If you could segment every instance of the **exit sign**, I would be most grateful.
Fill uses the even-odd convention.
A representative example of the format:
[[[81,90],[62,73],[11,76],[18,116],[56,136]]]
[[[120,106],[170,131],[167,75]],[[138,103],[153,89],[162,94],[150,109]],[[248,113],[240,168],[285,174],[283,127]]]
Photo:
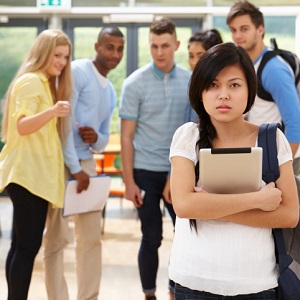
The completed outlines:
[[[63,1],[59,0],[40,0],[40,6],[61,6],[62,3],[61,2]]]
[[[37,7],[38,7],[44,10],[45,9],[60,9],[71,8],[71,0],[37,0]]]

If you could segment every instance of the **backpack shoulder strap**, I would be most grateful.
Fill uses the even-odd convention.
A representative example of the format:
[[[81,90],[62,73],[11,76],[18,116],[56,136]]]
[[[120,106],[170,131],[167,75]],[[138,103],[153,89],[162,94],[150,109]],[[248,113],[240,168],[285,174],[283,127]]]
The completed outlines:
[[[261,99],[274,102],[274,101],[271,94],[264,90],[262,83],[262,72],[266,64],[269,60],[277,55],[276,51],[270,50],[269,49],[263,56],[257,70],[258,86],[257,94]]]
[[[258,75],[260,79],[261,77],[262,71],[266,64],[269,60],[279,54],[277,52],[276,50],[270,50],[266,52],[263,56],[259,65],[258,72],[257,70],[257,75]]]
[[[262,124],[259,129],[258,140],[258,146],[263,148],[263,164],[262,177],[264,181],[268,184],[270,181],[275,183],[279,176],[279,166],[278,164],[277,153],[276,134],[277,128],[281,128],[280,124],[274,123],[268,124]],[[283,233],[281,228],[274,228],[273,232],[276,248],[275,252],[277,263],[279,258],[282,260],[279,266],[279,273],[283,272],[290,264],[292,262],[292,258],[287,256]],[[286,257],[285,260],[282,256]]]
[[[267,184],[270,182],[276,182],[280,175],[278,161],[277,157],[277,153],[276,134],[277,128],[280,128],[280,124],[274,123],[269,124],[262,124],[259,129],[258,140],[258,146],[263,148],[263,161],[262,174],[262,178]]]
[[[276,38],[270,38],[270,42],[272,49],[277,50],[278,50],[278,46],[277,43]]]

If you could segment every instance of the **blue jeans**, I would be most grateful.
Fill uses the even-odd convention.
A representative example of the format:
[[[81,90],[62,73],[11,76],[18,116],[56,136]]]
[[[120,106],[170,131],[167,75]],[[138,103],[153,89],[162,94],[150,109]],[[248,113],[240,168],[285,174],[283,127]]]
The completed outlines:
[[[34,262],[36,256],[40,248],[45,224],[48,206],[48,202],[41,198],[31,193],[21,186],[13,183],[10,183],[6,189],[13,203],[13,217],[12,240],[11,245],[6,262],[6,277],[8,285],[8,300],[26,300],[30,284]]]
[[[139,208],[137,208],[139,217],[141,221],[142,238],[138,256],[138,262],[143,291],[148,294],[156,292],[156,280],[159,262],[158,254],[158,250],[161,244],[162,238],[162,214],[160,204],[162,198],[165,206],[171,216],[174,226],[176,217],[173,206],[165,201],[162,196],[162,194],[168,174],[168,172],[157,172],[138,169],[134,169],[134,178],[136,183],[141,189],[145,191],[145,195],[143,199],[143,205]],[[169,283],[171,290],[174,283],[170,281]]]
[[[192,290],[182,286],[178,284],[175,284],[175,300],[223,300],[227,299],[244,300],[276,300],[277,298],[275,289],[272,289],[253,294],[244,295],[230,296],[225,296],[208,293],[208,292]]]

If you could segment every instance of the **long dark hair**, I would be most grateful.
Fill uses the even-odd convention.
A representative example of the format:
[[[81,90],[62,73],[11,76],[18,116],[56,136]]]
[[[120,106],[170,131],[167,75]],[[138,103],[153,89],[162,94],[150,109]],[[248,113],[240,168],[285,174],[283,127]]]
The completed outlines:
[[[199,139],[197,143],[198,148],[213,148],[212,142],[216,135],[216,131],[212,123],[209,115],[205,109],[202,100],[202,93],[207,90],[211,84],[215,79],[222,69],[228,66],[239,66],[246,77],[248,89],[248,98],[246,107],[244,113],[247,113],[251,108],[254,102],[257,91],[257,79],[253,63],[247,53],[243,48],[232,43],[222,43],[214,46],[204,53],[204,54],[199,60],[192,74],[189,86],[189,97],[191,106],[197,113],[200,121],[198,129],[199,131]],[[196,183],[198,182],[199,176],[199,162],[195,166]],[[190,220],[190,226],[197,231],[196,220]]]

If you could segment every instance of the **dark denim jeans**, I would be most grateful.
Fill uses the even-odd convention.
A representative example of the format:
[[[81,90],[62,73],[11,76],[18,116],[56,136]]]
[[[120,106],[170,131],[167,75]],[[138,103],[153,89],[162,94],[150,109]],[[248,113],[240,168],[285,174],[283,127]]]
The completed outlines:
[[[172,205],[167,203],[163,198],[162,194],[168,174],[168,172],[157,172],[138,169],[134,169],[134,178],[136,183],[141,189],[145,191],[145,194],[142,207],[138,208],[138,215],[141,221],[142,238],[138,256],[139,271],[144,293],[154,293],[156,289],[156,280],[159,262],[158,254],[158,250],[161,244],[162,238],[162,212],[160,207],[161,199],[163,199],[164,204],[172,219],[174,226],[176,217]],[[169,282],[170,288],[175,285],[173,282]]]
[[[272,289],[253,294],[244,295],[230,296],[225,296],[213,294],[207,292],[192,290],[182,286],[178,284],[175,284],[175,300],[223,300],[227,299],[242,300],[276,300],[277,298],[275,289]]]
[[[41,245],[48,207],[48,202],[41,198],[31,193],[21,186],[13,183],[10,183],[6,189],[13,203],[13,217],[12,240],[11,245],[6,262],[6,275],[8,286],[8,300],[26,300],[30,284],[34,262],[36,256],[39,250]]]

